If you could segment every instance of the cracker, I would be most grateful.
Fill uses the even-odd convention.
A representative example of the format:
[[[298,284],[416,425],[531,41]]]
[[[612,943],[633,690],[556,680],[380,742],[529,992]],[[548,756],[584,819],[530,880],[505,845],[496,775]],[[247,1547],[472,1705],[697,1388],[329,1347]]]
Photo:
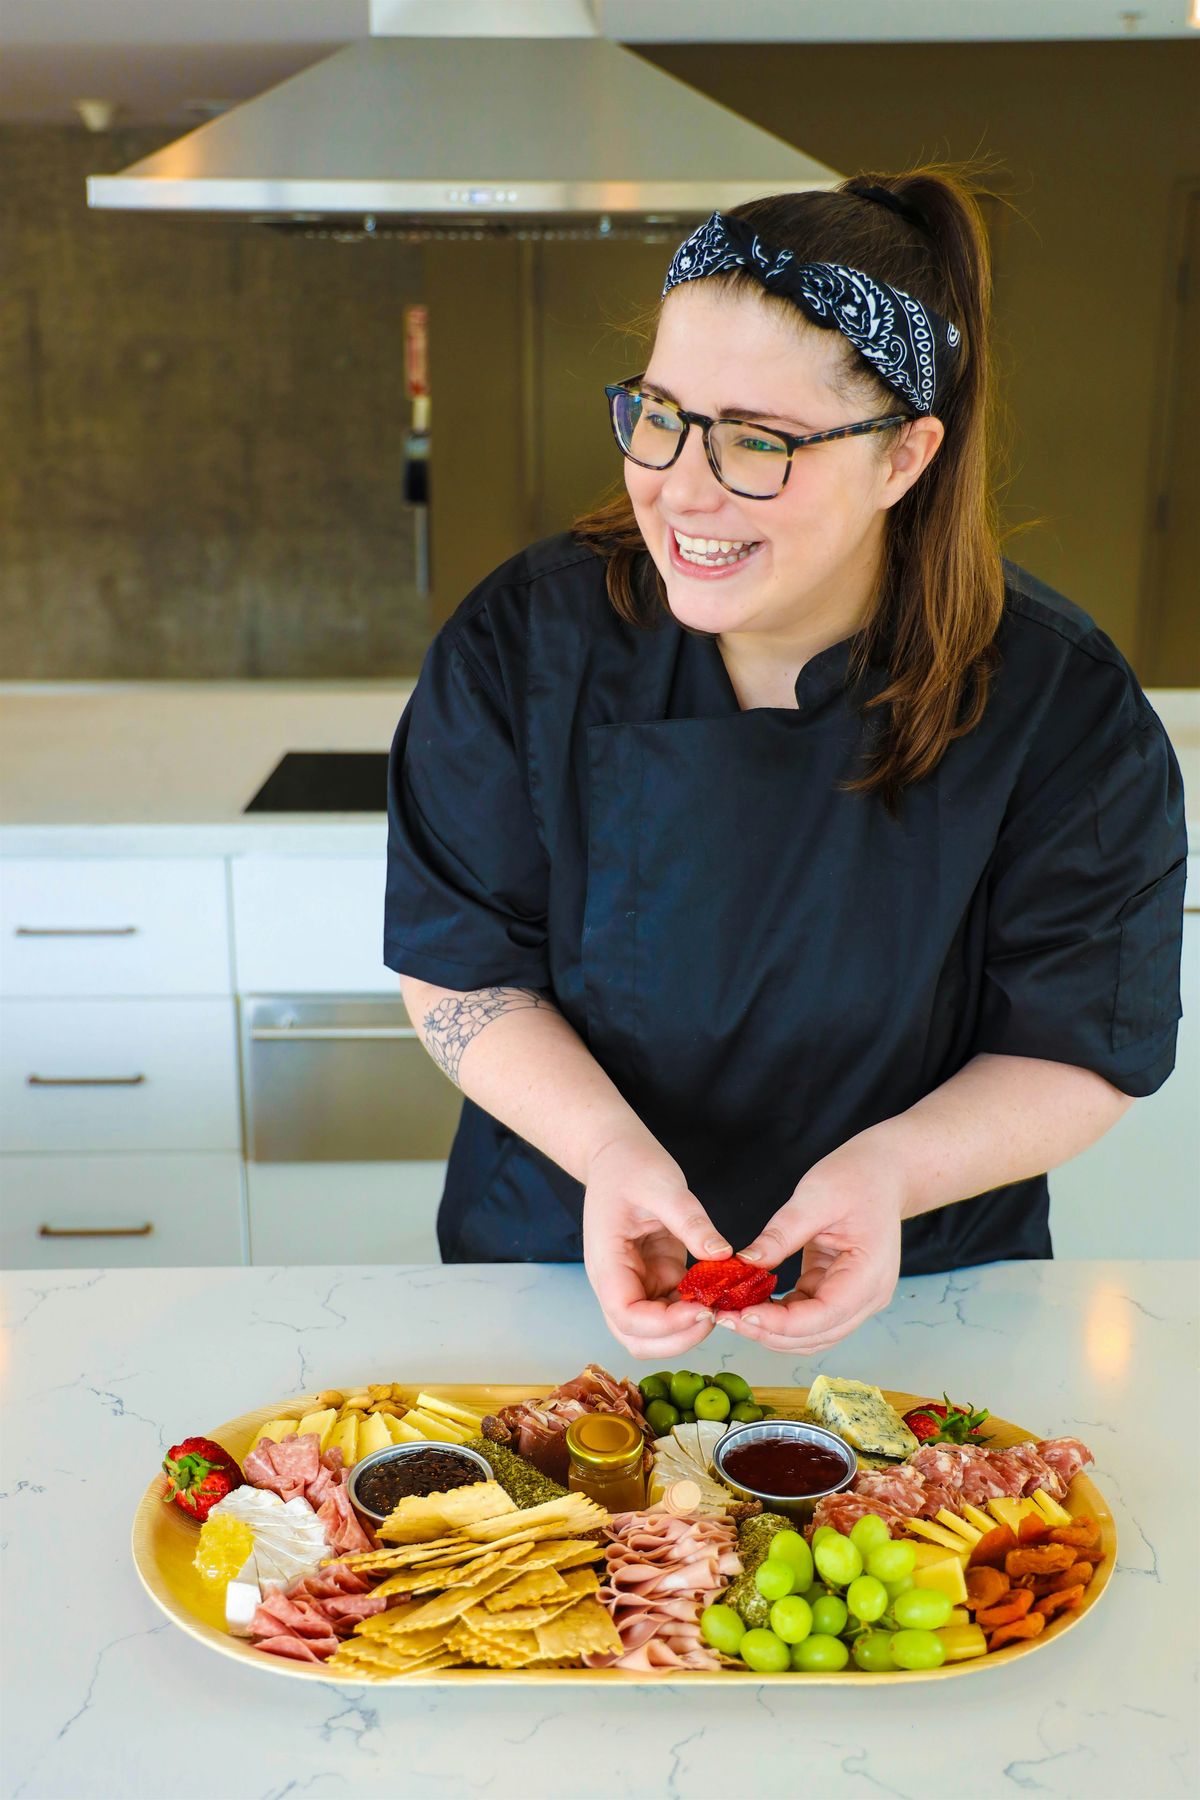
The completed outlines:
[[[449,1526],[458,1527],[517,1512],[515,1503],[498,1482],[484,1481],[460,1488],[424,1496],[407,1496],[399,1501],[389,1516],[378,1528],[377,1535],[388,1542],[401,1543],[423,1542],[435,1538]]]
[[[445,1626],[457,1619],[478,1602],[507,1583],[511,1578],[511,1572],[506,1566],[495,1570],[476,1583],[447,1589],[432,1599],[419,1604],[414,1612],[407,1613],[394,1628],[401,1634],[435,1625]],[[373,1624],[374,1620],[366,1620],[365,1625]],[[381,1619],[389,1615],[383,1614],[375,1617]]]
[[[535,1634],[539,1655],[547,1657],[575,1656],[587,1653],[623,1653],[622,1641],[609,1613],[595,1598],[588,1595],[547,1623],[536,1628]]]
[[[579,1492],[571,1493],[536,1506],[481,1519],[464,1527],[464,1535],[473,1541],[485,1542],[564,1537],[608,1523],[608,1514]]]
[[[605,1548],[603,1544],[590,1540],[578,1540],[568,1539],[555,1546],[550,1546],[553,1566],[561,1572],[587,1564],[592,1564],[604,1560]]]
[[[511,1584],[490,1596],[484,1604],[489,1611],[499,1613],[558,1595],[563,1595],[568,1591],[565,1582],[553,1567],[531,1569],[518,1575]]]

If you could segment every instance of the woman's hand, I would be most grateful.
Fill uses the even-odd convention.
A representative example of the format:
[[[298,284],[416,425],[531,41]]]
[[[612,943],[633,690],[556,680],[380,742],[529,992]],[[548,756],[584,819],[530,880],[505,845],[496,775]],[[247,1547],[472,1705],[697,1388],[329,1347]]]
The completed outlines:
[[[742,1256],[770,1268],[802,1248],[802,1273],[793,1293],[781,1301],[750,1308],[747,1313],[718,1313],[718,1322],[770,1348],[799,1355],[816,1354],[830,1348],[890,1301],[898,1278],[902,1219],[909,1208],[907,1171],[879,1127],[863,1133],[816,1163]]]
[[[583,1219],[584,1257],[588,1275],[612,1334],[632,1355],[646,1359],[677,1355],[704,1339],[713,1328],[715,1314],[692,1303],[669,1299],[684,1274],[688,1250],[699,1259],[728,1256],[731,1250],[688,1187],[681,1168],[647,1133],[645,1137],[612,1140],[595,1153],[587,1170]]]

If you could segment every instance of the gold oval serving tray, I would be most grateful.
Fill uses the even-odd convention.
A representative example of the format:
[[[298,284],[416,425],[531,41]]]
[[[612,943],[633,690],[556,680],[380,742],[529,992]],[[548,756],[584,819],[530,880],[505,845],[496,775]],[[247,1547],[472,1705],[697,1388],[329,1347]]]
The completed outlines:
[[[1116,1560],[1116,1529],[1111,1512],[1095,1485],[1082,1473],[1076,1476],[1063,1503],[1072,1515],[1088,1513],[1100,1524],[1104,1553],[1078,1609],[1054,1618],[1039,1636],[988,1655],[926,1671],[867,1672],[854,1669],[833,1673],[758,1673],[750,1670],[690,1671],[669,1674],[611,1669],[499,1670],[476,1668],[447,1669],[401,1678],[407,1686],[486,1682],[558,1684],[744,1682],[791,1685],[897,1683],[977,1675],[1006,1665],[1053,1642],[1087,1618],[1107,1586]],[[150,1482],[135,1514],[132,1533],[133,1560],[143,1586],[169,1619],[206,1646],[261,1671],[287,1678],[362,1687],[362,1676],[337,1676],[321,1664],[305,1664],[257,1651],[225,1630],[223,1589],[205,1581],[192,1566],[199,1528],[176,1507],[162,1503],[166,1477],[160,1474]],[[241,1463],[260,1427],[271,1419],[302,1416],[317,1406],[317,1395],[309,1394],[253,1410],[207,1432]],[[549,1384],[426,1386],[439,1397],[491,1412],[554,1388]],[[807,1388],[755,1388],[756,1399],[786,1415],[803,1413]],[[981,1442],[996,1449],[1035,1438],[1039,1435],[990,1416]],[[885,1390],[888,1401],[902,1414],[928,1397]]]

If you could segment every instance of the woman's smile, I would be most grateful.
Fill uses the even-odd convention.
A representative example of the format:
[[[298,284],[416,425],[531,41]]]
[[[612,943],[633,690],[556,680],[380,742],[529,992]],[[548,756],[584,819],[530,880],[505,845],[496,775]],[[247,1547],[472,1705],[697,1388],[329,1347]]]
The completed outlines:
[[[755,559],[764,546],[762,541],[726,540],[681,534],[673,527],[667,526],[667,537],[671,567],[688,578],[708,581],[732,577],[745,565]]]

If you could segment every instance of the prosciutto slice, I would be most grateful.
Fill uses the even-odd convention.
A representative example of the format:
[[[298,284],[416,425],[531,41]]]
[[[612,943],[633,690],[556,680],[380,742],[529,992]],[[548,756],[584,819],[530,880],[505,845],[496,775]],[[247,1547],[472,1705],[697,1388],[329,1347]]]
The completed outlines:
[[[677,1516],[658,1512],[633,1512],[615,1515],[607,1527],[606,1578],[597,1596],[611,1614],[623,1646],[621,1653],[585,1654],[582,1661],[590,1668],[617,1667],[643,1670],[720,1668],[719,1658],[702,1639],[699,1622],[701,1612],[741,1570],[734,1524],[722,1518]]]
[[[548,1397],[531,1399],[505,1407],[483,1419],[482,1434],[493,1441],[509,1445],[553,1480],[566,1484],[568,1460],[564,1434],[572,1421],[590,1411],[624,1416],[636,1422],[648,1446],[655,1435],[646,1422],[640,1393],[630,1382],[616,1378],[597,1364],[589,1364],[578,1376],[556,1388]]]

